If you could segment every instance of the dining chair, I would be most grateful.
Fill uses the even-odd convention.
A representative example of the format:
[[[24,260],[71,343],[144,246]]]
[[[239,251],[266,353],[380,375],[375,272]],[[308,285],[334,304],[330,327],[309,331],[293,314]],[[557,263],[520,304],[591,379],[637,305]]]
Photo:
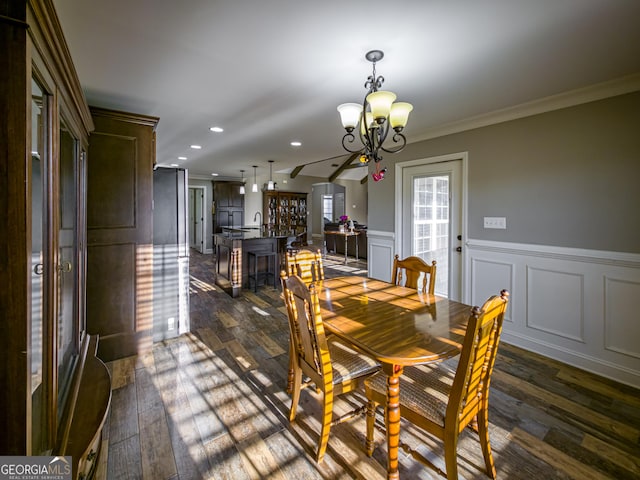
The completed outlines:
[[[300,249],[294,252],[287,252],[286,257],[286,268],[288,275],[297,275],[308,285],[312,282],[317,282],[324,279],[324,271],[321,250]]]
[[[449,480],[458,479],[457,466],[457,446],[459,434],[468,426],[478,433],[487,473],[491,478],[496,479],[496,471],[490,447],[488,425],[488,404],[490,380],[496,357],[504,316],[508,302],[508,292],[504,289],[500,295],[489,298],[482,307],[472,307],[457,366],[447,362],[405,368],[401,378],[400,399],[400,416],[443,441],[444,446],[446,473]],[[365,392],[367,397],[366,444],[367,455],[371,456],[374,450],[373,437],[376,406],[387,402],[386,375],[378,373],[365,380]]]
[[[425,293],[434,294],[435,289],[436,267],[436,260],[432,261],[431,265],[427,264],[423,259],[415,256],[410,256],[400,260],[397,253],[394,258],[392,274],[392,284],[399,285],[418,289],[418,281],[422,275],[420,292]],[[428,279],[428,289],[427,286],[427,277]]]
[[[286,268],[287,276],[298,275],[308,287],[313,282],[317,282],[324,279],[324,272],[322,260],[322,255],[320,250],[314,251],[307,249],[303,249],[294,251],[286,251]],[[289,372],[286,391],[290,395],[293,390],[293,365],[292,360],[294,355],[292,350],[295,341],[290,340],[290,359]]]
[[[326,450],[331,426],[349,419],[365,410],[365,405],[333,421],[334,396],[353,391],[360,385],[360,380],[380,369],[378,363],[333,339],[326,337],[320,311],[317,292],[313,283],[308,287],[297,275],[288,276],[282,271],[281,278],[284,299],[288,316],[292,343],[293,389],[289,420],[294,422],[302,389],[314,384],[322,394],[322,424],[316,457],[317,462],[321,462]],[[310,380],[303,384],[303,375]]]

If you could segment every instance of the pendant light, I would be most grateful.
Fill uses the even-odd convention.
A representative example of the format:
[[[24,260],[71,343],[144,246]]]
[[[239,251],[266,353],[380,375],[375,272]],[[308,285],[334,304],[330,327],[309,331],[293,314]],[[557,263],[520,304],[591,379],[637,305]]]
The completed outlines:
[[[272,179],[272,165],[274,161],[275,160],[268,160],[268,161],[270,165],[270,172],[269,181],[267,186],[267,190],[271,190],[270,191],[275,189],[274,183]]]
[[[256,193],[257,191],[258,193],[258,187],[256,179],[256,172],[257,166],[254,165],[253,167],[254,171],[254,181],[252,187],[252,192]]]
[[[243,195],[245,194],[244,175],[244,170],[241,169],[241,183],[242,181],[240,188],[240,194]]]

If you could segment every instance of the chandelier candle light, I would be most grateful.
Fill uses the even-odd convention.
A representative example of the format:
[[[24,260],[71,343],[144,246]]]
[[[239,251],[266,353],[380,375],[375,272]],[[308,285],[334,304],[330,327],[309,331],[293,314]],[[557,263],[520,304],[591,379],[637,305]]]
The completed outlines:
[[[380,150],[389,153],[396,153],[402,150],[406,144],[406,139],[402,132],[407,123],[409,114],[413,108],[411,104],[404,102],[395,102],[397,96],[392,92],[380,90],[385,78],[381,76],[376,77],[376,63],[383,58],[384,54],[381,50],[371,50],[364,57],[373,64],[373,71],[366,81],[364,86],[368,91],[365,97],[363,104],[349,103],[342,104],[337,107],[343,126],[347,132],[342,139],[342,144],[345,150],[352,153],[361,153],[360,162],[367,165],[372,159],[376,163],[383,159]],[[360,122],[359,135],[363,148],[350,149],[348,145],[354,143],[355,137],[353,132],[357,127]],[[396,145],[383,146],[391,127],[394,131],[392,139]]]

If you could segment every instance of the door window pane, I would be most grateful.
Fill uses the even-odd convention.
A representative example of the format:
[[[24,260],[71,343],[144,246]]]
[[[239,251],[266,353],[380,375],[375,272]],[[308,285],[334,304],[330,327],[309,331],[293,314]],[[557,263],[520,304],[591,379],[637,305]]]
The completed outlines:
[[[324,223],[330,223],[334,221],[333,210],[333,195],[323,195],[323,215]]]
[[[450,180],[449,175],[416,177],[413,180],[413,243],[412,254],[421,258],[430,264],[435,259],[437,263],[437,271],[444,273],[436,275],[436,293],[448,295],[448,275],[444,274],[448,272],[449,265],[450,207]]]

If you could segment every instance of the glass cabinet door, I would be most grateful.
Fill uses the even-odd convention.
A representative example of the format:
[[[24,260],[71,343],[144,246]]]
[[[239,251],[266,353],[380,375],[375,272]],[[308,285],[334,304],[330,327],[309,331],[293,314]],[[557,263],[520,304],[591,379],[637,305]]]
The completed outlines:
[[[77,167],[78,151],[78,143],[66,126],[62,119],[60,123],[59,174],[58,178],[59,190],[58,253],[58,281],[57,288],[58,292],[57,313],[57,355],[58,422],[62,416],[78,351],[79,338],[78,325],[78,262],[78,193],[77,189],[78,181]]]
[[[58,123],[53,115],[55,108],[54,96],[48,95],[44,84],[34,79],[32,83],[31,122],[31,287],[30,353],[31,411],[31,455],[47,455],[59,440],[61,422],[65,414],[79,349],[82,312],[84,305],[80,300],[80,281],[84,272],[84,260],[79,247],[79,212],[82,205],[78,186],[80,181],[79,169],[80,161],[79,142],[60,118],[58,135],[52,134]]]
[[[37,455],[43,453],[47,447],[46,431],[45,426],[47,422],[46,409],[47,382],[44,377],[44,336],[45,262],[45,254],[44,249],[46,228],[44,202],[45,197],[46,159],[48,154],[46,137],[48,130],[46,125],[48,100],[39,84],[33,79],[32,85],[31,120],[31,276],[31,380],[32,421],[31,442],[32,454]]]

